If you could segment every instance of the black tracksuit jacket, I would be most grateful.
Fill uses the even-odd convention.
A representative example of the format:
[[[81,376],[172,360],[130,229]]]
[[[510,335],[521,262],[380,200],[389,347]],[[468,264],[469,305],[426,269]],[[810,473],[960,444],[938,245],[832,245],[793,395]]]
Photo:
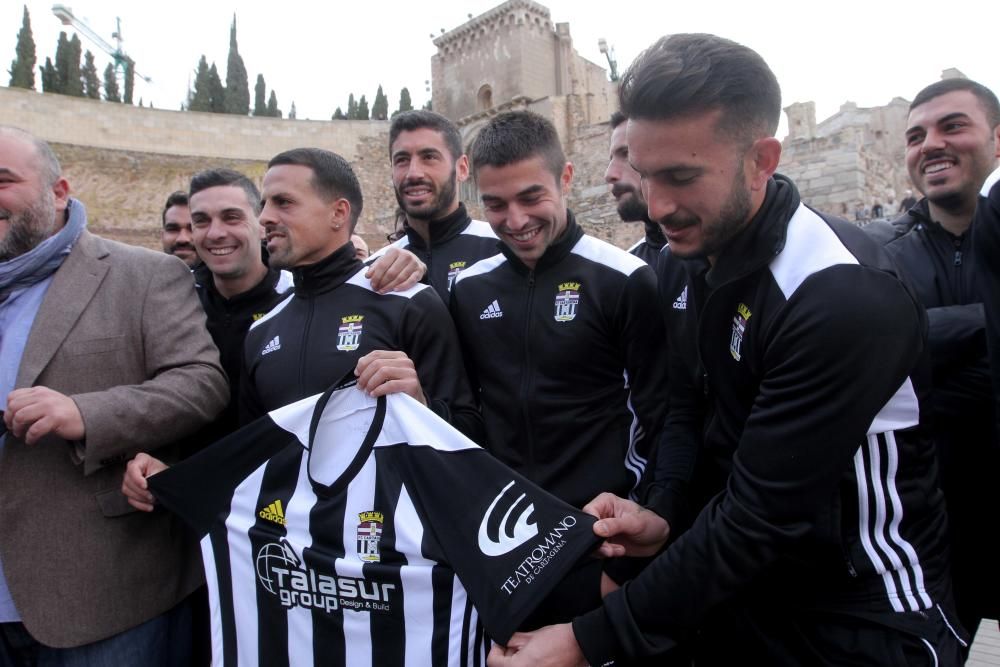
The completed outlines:
[[[461,202],[458,209],[450,215],[440,220],[433,221],[429,224],[430,242],[426,242],[413,228],[403,225],[406,235],[388,246],[411,251],[427,265],[427,272],[423,281],[431,285],[439,295],[444,303],[448,304],[450,290],[457,274],[481,260],[499,253],[499,242],[488,223],[472,219]],[[376,257],[384,253],[384,249],[377,252]]]
[[[568,228],[530,270],[508,248],[460,274],[453,287],[451,309],[460,336],[474,389],[478,392],[487,431],[487,448],[498,458],[551,493],[579,508],[604,490],[626,496],[635,490],[646,469],[661,431],[666,403],[666,353],[662,319],[656,309],[655,274],[636,257],[586,235],[568,212]]]
[[[482,440],[482,423],[469,387],[454,329],[447,310],[434,290],[423,284],[409,290],[381,295],[372,290],[363,264],[355,258],[353,245],[347,244],[318,263],[292,270],[296,291],[252,326],[246,337],[239,417],[243,425],[271,410],[325,390],[352,372],[361,356],[375,350],[402,350],[412,359],[430,408],[473,440]]]

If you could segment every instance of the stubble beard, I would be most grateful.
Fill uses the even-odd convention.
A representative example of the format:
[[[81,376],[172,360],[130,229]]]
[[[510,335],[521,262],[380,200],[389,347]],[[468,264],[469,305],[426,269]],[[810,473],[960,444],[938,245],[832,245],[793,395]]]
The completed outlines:
[[[54,196],[50,191],[46,191],[41,198],[31,206],[17,215],[5,210],[0,210],[0,214],[6,215],[8,222],[8,229],[6,234],[0,241],[0,262],[6,262],[31,251],[55,232],[56,228],[56,213],[54,201]]]

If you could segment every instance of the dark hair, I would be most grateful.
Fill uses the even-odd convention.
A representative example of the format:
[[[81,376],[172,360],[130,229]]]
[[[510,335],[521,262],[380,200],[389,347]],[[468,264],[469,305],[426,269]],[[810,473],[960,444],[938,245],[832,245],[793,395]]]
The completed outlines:
[[[717,128],[736,141],[749,143],[762,136],[773,136],[776,132],[781,112],[781,93],[776,77],[761,56],[751,49],[735,42],[711,34],[676,34],[660,39],[640,54],[621,79],[619,91],[620,109],[627,118],[661,120],[717,110],[723,111]]]
[[[616,111],[612,113],[609,121],[611,129],[614,130],[620,125],[628,120],[628,117],[624,115],[621,111]]]
[[[979,101],[986,115],[990,127],[994,128],[1000,125],[1000,102],[997,97],[991,90],[979,83],[969,79],[959,78],[950,78],[941,80],[927,86],[919,92],[909,107],[909,112],[935,98],[948,93],[958,91],[967,91],[973,94]]]
[[[207,169],[196,173],[191,180],[188,197],[192,197],[197,193],[209,188],[221,186],[235,186],[240,188],[244,191],[248,202],[255,215],[259,215],[261,211],[261,195],[255,184],[242,173],[229,169]]]
[[[174,206],[179,206],[188,207],[188,196],[186,192],[182,191],[175,191],[168,196],[161,215],[162,223],[165,227],[166,222],[165,217],[167,211]]]
[[[474,179],[482,166],[502,167],[529,159],[537,156],[542,157],[547,167],[558,183],[565,166],[566,160],[556,129],[550,121],[535,113],[528,111],[513,111],[499,114],[488,121],[475,138],[470,149]]]
[[[457,160],[463,153],[461,135],[456,125],[451,121],[442,115],[429,110],[413,110],[397,114],[392,120],[389,135],[389,151],[391,160],[392,147],[400,133],[425,129],[430,129],[441,134],[453,160]]]
[[[344,198],[349,202],[351,209],[350,225],[352,233],[363,208],[363,197],[361,188],[357,178],[349,163],[341,155],[319,148],[298,148],[280,153],[269,161],[268,168],[281,165],[296,165],[309,167],[313,172],[312,187],[326,202],[338,198]]]

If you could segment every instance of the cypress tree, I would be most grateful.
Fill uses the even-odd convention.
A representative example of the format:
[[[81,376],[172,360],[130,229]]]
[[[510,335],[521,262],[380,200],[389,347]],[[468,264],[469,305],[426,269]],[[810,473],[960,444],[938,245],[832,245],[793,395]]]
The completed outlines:
[[[276,95],[272,88],[268,102],[267,109],[268,113],[266,114],[270,117],[280,118],[282,117],[282,113],[278,106]]]
[[[330,120],[344,120],[346,117],[341,108],[338,106],[335,111]]]
[[[58,77],[57,72],[50,58],[46,57],[45,65],[41,69],[41,80],[43,92],[57,92],[58,82]]]
[[[75,32],[69,43],[67,66],[65,77],[65,94],[80,97],[84,97],[84,87],[82,73],[82,44],[78,36]]]
[[[349,120],[356,120],[358,117],[358,106],[353,94],[352,92],[349,97],[347,108],[347,113],[346,118]]]
[[[367,101],[365,95],[362,95],[358,103],[357,108],[357,118],[360,120],[369,120],[370,118],[369,106]]]
[[[396,112],[394,112],[393,116],[402,112],[413,110],[410,94],[407,88],[403,87],[400,92],[399,106]]]
[[[208,86],[210,102],[210,111],[216,113],[225,113],[225,90],[214,61],[209,70],[208,77]]]
[[[36,62],[36,51],[30,24],[30,17],[25,4],[23,15],[22,26],[17,35],[16,57],[11,64],[11,68],[9,72],[11,76],[9,86],[30,89],[34,89],[35,83],[34,69]]]
[[[65,31],[59,33],[54,63],[56,76],[55,78],[53,92],[64,94],[67,89],[67,73],[69,69],[70,49],[69,40]]]
[[[253,112],[253,116],[267,116],[266,90],[265,81],[262,74],[258,74],[255,86],[255,99]]]
[[[116,72],[113,64],[109,63],[104,70],[104,100],[111,102],[120,103],[121,99],[116,76]]]
[[[85,96],[92,99],[100,99],[100,81],[92,52],[87,50],[85,54],[85,63],[82,69],[83,87],[83,91]]]
[[[124,78],[124,82],[123,103],[132,105],[133,99],[135,75],[135,63],[129,58],[126,63]]]
[[[187,108],[192,111],[210,112],[212,110],[209,80],[209,69],[206,58],[203,54],[199,60],[195,75],[195,80],[193,85],[193,89],[190,93],[190,100]]]
[[[234,13],[230,36],[230,44],[227,65],[227,71],[224,101],[224,109],[226,113],[244,115],[249,114],[249,106],[250,98],[249,93],[248,76],[243,59],[239,54],[236,33],[236,17]]]
[[[379,85],[377,91],[371,110],[371,118],[374,120],[386,120],[388,117],[388,101],[386,96],[384,93],[381,85]]]

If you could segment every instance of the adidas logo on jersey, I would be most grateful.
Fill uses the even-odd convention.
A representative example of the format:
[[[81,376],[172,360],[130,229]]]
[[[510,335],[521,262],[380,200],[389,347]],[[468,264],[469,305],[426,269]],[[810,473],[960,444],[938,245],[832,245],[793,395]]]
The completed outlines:
[[[503,313],[497,300],[495,300],[480,314],[480,319],[483,320],[498,318],[502,318]]]
[[[279,336],[275,336],[265,347],[261,352],[261,356],[265,355],[278,350],[281,348]]]
[[[272,522],[283,526],[287,525],[282,506],[281,500],[279,499],[273,502],[266,507],[261,509],[258,513],[259,517]]]
[[[675,300],[672,305],[673,309],[680,310],[687,310],[687,302],[688,288],[686,285],[683,290],[679,296]]]

